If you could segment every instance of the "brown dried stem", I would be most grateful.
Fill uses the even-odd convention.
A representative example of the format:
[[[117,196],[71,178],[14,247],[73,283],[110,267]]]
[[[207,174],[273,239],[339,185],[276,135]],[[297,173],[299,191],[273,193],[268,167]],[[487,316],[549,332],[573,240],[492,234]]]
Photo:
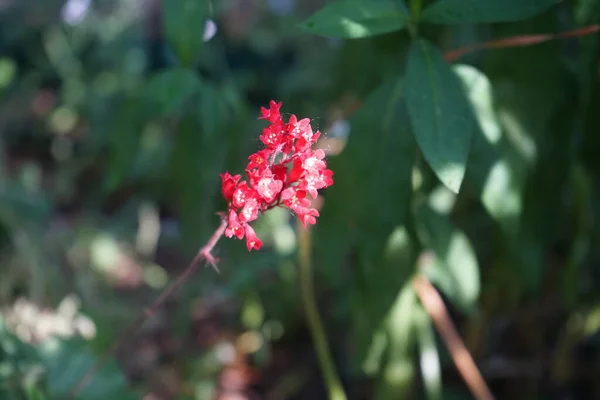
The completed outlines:
[[[418,275],[413,279],[413,286],[423,306],[431,318],[437,330],[449,351],[454,362],[458,370],[476,400],[495,400],[475,363],[471,355],[464,344],[451,320],[441,297],[437,291],[424,276]]]

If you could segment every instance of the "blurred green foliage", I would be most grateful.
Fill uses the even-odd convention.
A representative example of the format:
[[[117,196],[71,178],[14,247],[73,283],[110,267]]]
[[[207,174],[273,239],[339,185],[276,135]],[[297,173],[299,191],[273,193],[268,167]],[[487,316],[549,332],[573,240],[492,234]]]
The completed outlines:
[[[452,318],[497,398],[596,398],[600,392],[596,377],[600,363],[598,212],[599,190],[600,37],[595,33],[528,46],[493,48],[467,54],[452,64],[445,57],[449,50],[515,36],[559,33],[600,23],[600,0],[339,0],[335,1],[81,0],[4,0],[0,10],[0,399],[61,399],[137,315],[177,275],[217,227],[222,209],[219,172],[241,173],[250,153],[260,146],[259,108],[272,99],[283,101],[283,112],[311,118],[315,129],[321,129],[336,183],[319,199],[325,202],[312,239],[317,298],[338,370],[350,399],[470,398],[410,281],[424,274],[443,295]],[[243,243],[222,239],[216,249],[221,274],[202,270],[91,380],[79,399],[211,399],[228,390],[268,399],[307,399],[326,398],[302,312],[296,267],[298,246],[295,219],[283,210],[272,210],[254,226],[266,247],[248,254]],[[61,300],[74,293],[81,301],[81,310],[95,325],[89,338],[68,323],[48,322],[42,316],[61,314]],[[35,316],[16,306],[23,298],[38,306]],[[232,384],[228,370],[243,376]]]

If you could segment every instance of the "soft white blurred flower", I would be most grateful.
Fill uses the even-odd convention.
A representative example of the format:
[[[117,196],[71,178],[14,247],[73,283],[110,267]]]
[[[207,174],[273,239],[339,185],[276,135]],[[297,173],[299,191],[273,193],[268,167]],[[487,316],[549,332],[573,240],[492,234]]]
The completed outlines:
[[[63,6],[61,11],[61,15],[62,19],[66,24],[71,25],[77,25],[81,23],[85,18],[89,12],[91,4],[91,0],[67,0]]]
[[[209,19],[210,20],[207,20],[205,24],[203,37],[203,41],[206,42],[213,38],[215,35],[217,31],[217,26],[215,22],[213,20]]]
[[[81,301],[74,295],[68,295],[60,304],[56,310],[45,308],[43,309],[26,299],[22,298],[17,300],[12,307],[0,309],[0,313],[5,317],[7,327],[16,334],[23,341],[28,342],[39,343],[50,337],[58,336],[67,337],[78,335],[90,340],[96,335],[96,328],[94,322],[89,318],[79,312]]]
[[[330,137],[337,138],[347,138],[350,132],[351,128],[349,121],[342,119],[337,119],[330,128],[328,133]]]

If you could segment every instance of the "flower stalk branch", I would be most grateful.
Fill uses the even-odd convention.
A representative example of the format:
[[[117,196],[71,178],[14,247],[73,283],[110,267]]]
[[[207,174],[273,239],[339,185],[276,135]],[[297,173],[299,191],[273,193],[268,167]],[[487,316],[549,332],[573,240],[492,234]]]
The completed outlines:
[[[320,149],[313,150],[312,147],[320,137],[320,131],[313,132],[309,118],[299,119],[292,114],[286,123],[280,113],[281,103],[271,101],[268,109],[262,106],[260,119],[267,120],[269,124],[259,137],[265,148],[249,156],[249,162],[246,168],[247,181],[241,179],[241,175],[232,175],[228,172],[221,174],[221,191],[228,205],[227,213],[219,213],[222,222],[209,240],[186,269],[122,334],[97,362],[76,384],[68,396],[69,400],[74,399],[125,341],[156,313],[157,309],[181,287],[195,271],[203,259],[218,272],[217,263],[211,252],[222,236],[240,239],[245,237],[248,251],[261,249],[262,243],[249,223],[273,207],[284,207],[294,212],[304,227],[315,223],[319,213],[313,206],[308,194],[315,200],[318,195],[318,191],[333,184],[333,171],[327,169],[324,150]],[[315,331],[315,342],[332,394],[331,400],[346,400],[331,362],[325,338],[316,309],[310,271],[310,264],[308,259],[303,263],[309,274],[302,280],[306,299],[310,329]]]
[[[91,380],[124,343],[127,339],[141,328],[147,320],[154,316],[159,308],[172,296],[176,293],[179,289],[193,274],[197,269],[203,260],[210,265],[218,272],[217,264],[218,260],[212,255],[212,251],[219,240],[223,235],[227,226],[227,222],[223,213],[218,213],[221,218],[221,222],[219,226],[205,245],[200,249],[195,257],[186,269],[179,275],[175,281],[171,283],[151,305],[143,311],[133,323],[131,323],[113,344],[100,358],[92,368],[84,374],[74,386],[67,399],[72,400],[88,385]]]

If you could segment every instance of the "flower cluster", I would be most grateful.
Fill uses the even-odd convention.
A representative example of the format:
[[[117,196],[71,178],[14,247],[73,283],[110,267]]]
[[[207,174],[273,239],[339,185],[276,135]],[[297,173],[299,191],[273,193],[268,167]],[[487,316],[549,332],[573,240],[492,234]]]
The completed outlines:
[[[333,185],[332,171],[327,168],[324,151],[320,149],[312,150],[312,146],[320,136],[320,131],[313,132],[308,118],[299,120],[292,114],[286,124],[283,120],[280,111],[282,103],[271,101],[269,109],[262,107],[260,119],[265,119],[270,123],[262,132],[260,139],[266,148],[251,155],[246,170],[248,181],[240,181],[241,175],[232,175],[227,172],[221,174],[223,194],[228,203],[227,225],[225,236],[241,239],[245,236],[248,250],[260,249],[262,243],[249,223],[257,219],[260,214],[277,206],[287,207],[296,214],[305,227],[309,224],[315,224],[320,212],[313,208],[307,194],[316,199],[318,190]]]

